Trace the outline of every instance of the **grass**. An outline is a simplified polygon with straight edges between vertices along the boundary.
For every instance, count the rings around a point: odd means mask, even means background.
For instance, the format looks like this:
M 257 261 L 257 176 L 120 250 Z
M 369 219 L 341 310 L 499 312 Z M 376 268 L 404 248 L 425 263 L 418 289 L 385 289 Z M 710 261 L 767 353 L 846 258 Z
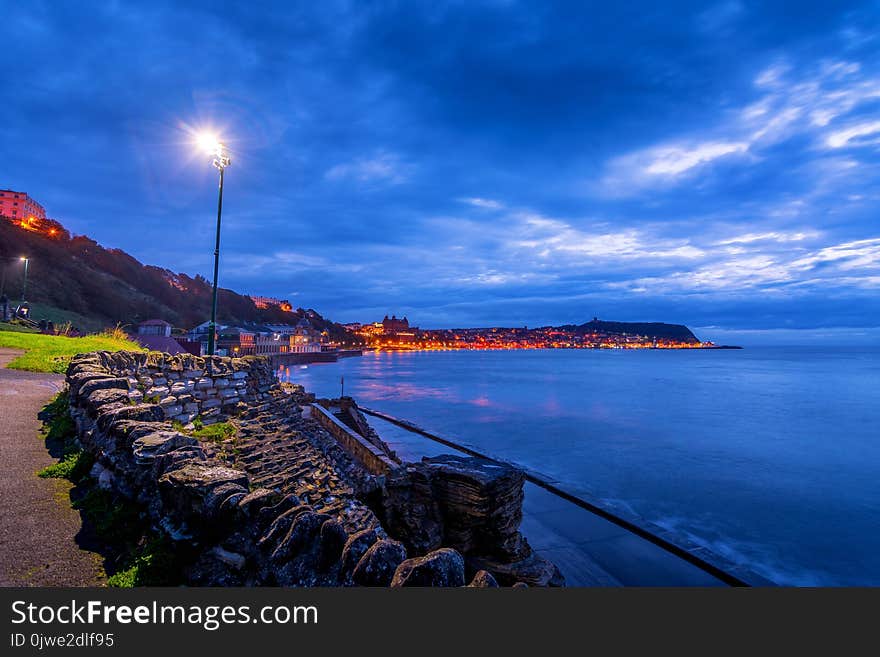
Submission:
M 178 559 L 167 542 L 159 538 L 154 538 L 147 541 L 143 547 L 136 553 L 129 567 L 118 571 L 107 579 L 107 583 L 109 587 L 124 588 L 130 588 L 138 586 L 166 586 L 178 584 L 180 579 L 179 572 L 180 568 Z
M 46 478 L 67 479 L 75 484 L 80 482 L 88 476 L 92 466 L 95 460 L 86 452 L 81 450 L 69 453 L 58 462 L 50 465 L 38 471 L 37 475 L 41 478 Z
M 232 424 L 227 422 L 223 422 L 210 425 L 203 426 L 192 431 L 189 435 L 204 441 L 221 442 L 229 438 L 234 437 L 237 431 L 236 427 Z
M 75 501 L 72 506 L 81 513 L 94 529 L 96 535 L 106 542 L 121 545 L 131 544 L 137 540 L 141 533 L 141 524 L 139 512 L 133 504 L 115 496 L 111 493 L 97 488 L 92 488 L 81 498 Z
M 67 479 L 76 484 L 81 483 L 88 476 L 94 461 L 92 456 L 82 450 L 76 440 L 75 425 L 69 412 L 67 391 L 62 391 L 43 407 L 40 415 L 44 418 L 42 433 L 47 445 L 53 453 L 60 454 L 60 460 L 38 471 L 37 475 L 41 478 Z
M 44 419 L 42 432 L 47 442 L 65 445 L 65 455 L 70 451 L 67 447 L 69 442 L 75 439 L 76 426 L 69 412 L 69 396 L 67 390 L 60 392 L 41 409 L 40 417 Z
M 0 331 L 23 333 L 39 333 L 39 329 L 34 328 L 14 322 L 0 322 Z
M 30 371 L 64 373 L 70 359 L 77 354 L 98 351 L 116 351 L 125 350 L 144 351 L 140 344 L 120 336 L 125 334 L 115 328 L 108 332 L 76 338 L 68 337 L 5 331 L 0 331 L 0 347 L 26 350 L 25 354 L 8 363 L 9 368 Z
M 39 302 L 29 301 L 31 318 L 37 321 L 44 319 L 51 321 L 55 324 L 56 329 L 61 329 L 64 325 L 69 323 L 84 333 L 95 333 L 100 331 L 104 325 L 101 321 L 94 318 L 85 316 L 71 311 L 57 308 L 53 306 Z

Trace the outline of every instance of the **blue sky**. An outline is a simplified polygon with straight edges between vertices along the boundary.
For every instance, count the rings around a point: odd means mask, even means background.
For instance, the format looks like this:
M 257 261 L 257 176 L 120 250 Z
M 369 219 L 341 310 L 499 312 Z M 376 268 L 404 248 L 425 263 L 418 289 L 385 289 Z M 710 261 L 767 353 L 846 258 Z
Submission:
M 846 341 L 877 338 L 880 324 L 880 5 L 876 3 L 798 3 L 749 2 L 689 3 L 401 2 L 239 3 L 219 11 L 217 3 L 5 2 L 0 67 L 5 88 L 0 110 L 0 186 L 28 191 L 70 229 L 174 271 L 210 275 L 217 174 L 191 144 L 191 130 L 207 126 L 223 134 L 233 152 L 224 205 L 221 284 L 241 292 L 282 296 L 340 321 L 369 321 L 394 312 L 426 327 L 567 323 L 599 318 L 685 322 L 705 337 L 800 335 Z

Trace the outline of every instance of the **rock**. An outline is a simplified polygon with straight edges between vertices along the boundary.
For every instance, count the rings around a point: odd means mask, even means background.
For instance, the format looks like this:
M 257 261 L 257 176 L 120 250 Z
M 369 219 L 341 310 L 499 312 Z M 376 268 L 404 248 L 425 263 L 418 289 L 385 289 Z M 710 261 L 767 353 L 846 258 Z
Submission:
M 441 512 L 433 493 L 430 473 L 424 466 L 407 466 L 406 471 L 389 474 L 383 487 L 383 524 L 391 534 L 403 542 L 410 553 L 423 554 L 442 547 L 443 541 L 443 529 Z
M 475 575 L 468 587 L 473 588 L 494 588 L 499 586 L 494 577 L 487 570 L 479 570 Z
M 462 557 L 456 550 L 449 548 L 441 548 L 421 557 L 406 560 L 397 567 L 391 583 L 392 587 L 430 586 L 449 587 L 460 587 L 465 585 L 464 562 Z
M 391 582 L 397 568 L 406 558 L 406 550 L 401 542 L 389 539 L 382 539 L 373 544 L 362 557 L 355 568 L 352 577 L 353 581 L 360 586 L 366 586 L 387 587 Z
M 528 557 L 530 550 L 519 531 L 522 515 L 524 473 L 517 468 L 485 459 L 452 455 L 445 455 L 423 460 L 421 465 L 428 469 L 433 491 L 441 512 L 444 530 L 444 545 L 452 546 L 464 554 L 486 555 L 502 561 L 515 561 Z
M 159 492 L 165 509 L 179 521 L 199 527 L 205 530 L 209 529 L 210 519 L 209 514 L 216 501 L 211 495 L 214 490 L 226 484 L 234 484 L 242 491 L 246 491 L 248 483 L 247 475 L 240 471 L 225 467 L 194 462 L 188 462 L 182 467 L 164 474 L 158 479 Z
M 239 504 L 240 509 L 246 516 L 253 517 L 264 507 L 271 507 L 278 503 L 281 497 L 280 493 L 274 490 L 265 488 L 257 488 L 244 497 Z
M 230 497 L 234 497 L 237 502 L 245 497 L 247 493 L 247 489 L 237 483 L 232 482 L 222 484 L 213 488 L 206 496 L 204 502 L 204 513 L 215 522 L 221 521 L 234 522 L 236 513 L 241 511 L 238 504 L 226 503 Z M 224 513 L 220 513 L 222 508 Z
M 330 517 L 324 514 L 318 514 L 311 511 L 306 511 L 296 516 L 288 532 L 275 549 L 271 556 L 273 562 L 288 560 L 298 555 L 303 551 L 313 546 L 314 540 L 318 534 L 321 526 Z
M 296 518 L 303 513 L 313 511 L 309 505 L 301 505 L 299 506 L 290 508 L 279 515 L 272 521 L 267 531 L 258 541 L 258 547 L 263 548 L 273 548 L 285 537 Z
M 347 577 L 351 575 L 359 561 L 369 548 L 377 541 L 386 537 L 384 530 L 378 527 L 363 530 L 350 536 L 346 542 L 342 552 L 341 563 L 342 574 Z
M 514 562 L 504 562 L 469 555 L 467 558 L 469 567 L 476 569 L 484 569 L 490 571 L 502 585 L 511 585 L 518 581 L 523 582 L 531 586 L 544 586 L 559 587 L 564 586 L 564 577 L 556 566 L 552 563 L 535 553 L 531 553 L 528 557 Z
M 293 508 L 301 508 L 303 505 L 299 497 L 293 494 L 288 494 L 275 504 L 271 506 L 264 506 L 257 511 L 257 521 L 260 528 L 265 527 L 282 514 Z
M 88 403 L 93 407 L 104 406 L 112 404 L 129 404 L 129 392 L 118 388 L 96 389 L 87 396 Z
M 347 534 L 342 523 L 338 519 L 332 518 L 321 526 L 319 538 L 320 545 L 319 547 L 318 566 L 321 571 L 326 571 L 334 564 L 340 561 L 344 547 L 348 538 Z
M 127 392 L 129 389 L 129 383 L 127 378 L 115 377 L 102 377 L 100 378 L 92 378 L 81 385 L 78 390 L 78 397 L 88 398 L 91 393 L 97 390 L 112 389 L 119 389 Z
M 207 553 L 212 556 L 213 556 L 225 564 L 237 570 L 242 570 L 246 563 L 246 559 L 243 555 L 229 551 L 219 546 L 216 546 Z
M 98 416 L 98 424 L 99 428 L 105 431 L 114 423 L 121 420 L 129 420 L 141 422 L 160 422 L 164 420 L 164 413 L 159 405 L 151 404 L 139 404 L 134 406 L 126 405 L 116 408 L 108 409 L 108 411 L 103 413 L 99 411 Z
M 183 408 L 181 405 L 165 406 L 164 408 L 165 418 L 173 418 L 177 416 L 182 414 Z
M 198 445 L 198 440 L 194 438 L 175 431 L 153 431 L 145 435 L 141 435 L 132 441 L 132 453 L 136 463 L 143 465 L 150 464 L 158 455 L 165 454 L 181 447 L 193 445 Z

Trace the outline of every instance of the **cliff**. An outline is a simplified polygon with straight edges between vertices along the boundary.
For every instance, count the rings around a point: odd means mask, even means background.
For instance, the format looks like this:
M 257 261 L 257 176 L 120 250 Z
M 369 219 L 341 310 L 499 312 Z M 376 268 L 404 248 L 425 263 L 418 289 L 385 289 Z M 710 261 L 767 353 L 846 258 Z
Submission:
M 579 325 L 568 325 L 560 328 L 571 330 L 581 334 L 598 334 L 635 335 L 658 339 L 671 340 L 686 343 L 699 343 L 698 339 L 687 326 L 678 324 L 670 324 L 658 322 L 627 322 L 607 321 L 595 319 L 589 322 Z

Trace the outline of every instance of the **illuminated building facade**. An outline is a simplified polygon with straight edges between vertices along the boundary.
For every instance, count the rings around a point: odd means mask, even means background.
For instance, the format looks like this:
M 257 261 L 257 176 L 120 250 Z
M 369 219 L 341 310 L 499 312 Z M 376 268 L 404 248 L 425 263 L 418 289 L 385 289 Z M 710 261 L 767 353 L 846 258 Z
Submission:
M 42 205 L 37 202 L 26 193 L 7 189 L 5 190 L 0 190 L 0 216 L 17 221 L 27 220 L 31 218 L 41 221 L 46 221 L 46 215 L 45 210 Z
M 251 295 L 249 298 L 253 301 L 256 307 L 262 309 L 267 309 L 271 306 L 279 306 L 283 311 L 292 312 L 292 304 L 287 300 L 270 297 Z

